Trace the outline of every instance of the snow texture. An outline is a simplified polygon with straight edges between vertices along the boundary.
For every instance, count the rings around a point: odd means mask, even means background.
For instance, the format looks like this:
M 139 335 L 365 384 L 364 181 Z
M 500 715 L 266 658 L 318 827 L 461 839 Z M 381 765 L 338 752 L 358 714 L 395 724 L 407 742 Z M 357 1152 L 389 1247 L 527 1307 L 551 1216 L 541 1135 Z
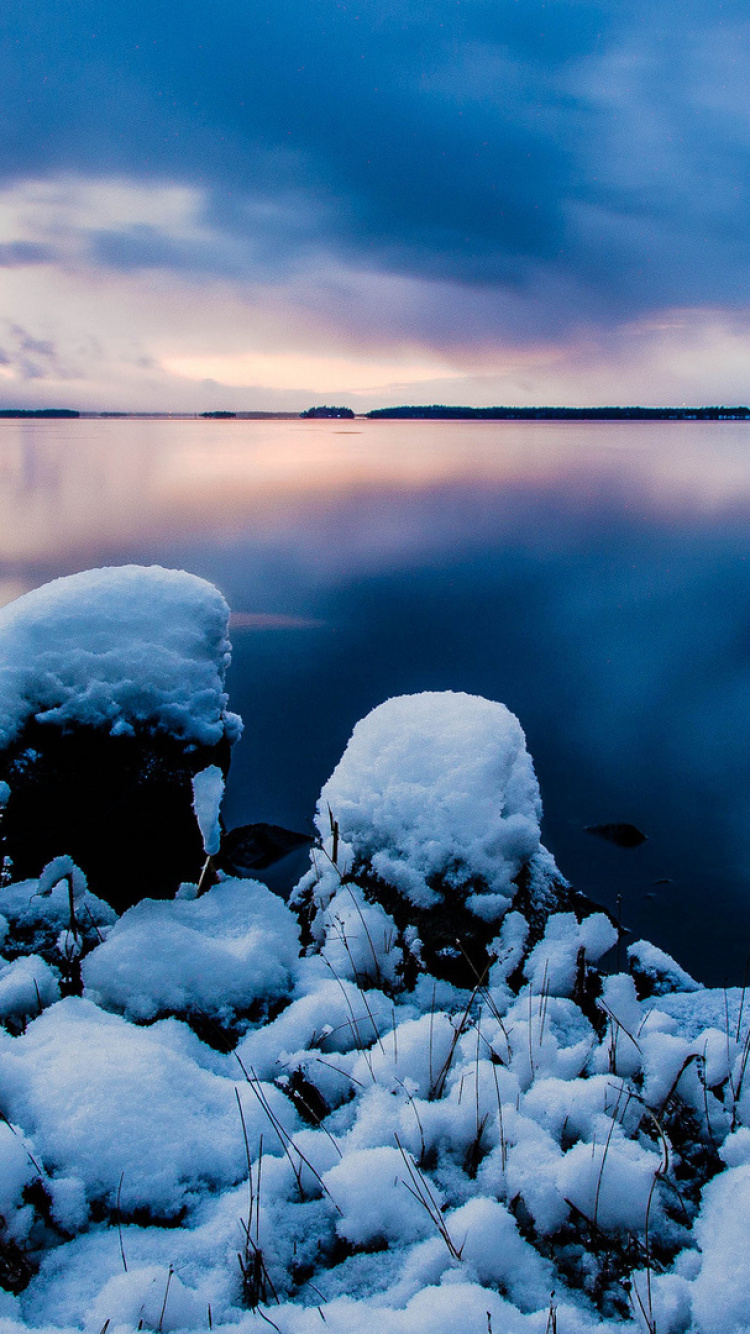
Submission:
M 239 736 L 240 719 L 228 711 L 224 683 L 230 648 L 227 636 L 229 610 L 221 594 L 204 580 L 182 571 L 132 565 L 88 571 L 55 580 L 0 608 L 0 749 L 18 736 L 29 718 L 63 728 L 79 725 L 130 735 L 140 726 L 170 733 L 190 743 L 216 744 L 226 734 L 231 742 Z
M 700 990 L 701 986 L 667 953 L 650 942 L 641 940 L 628 946 L 627 952 L 631 970 L 637 977 L 641 977 L 648 982 L 648 994 L 656 996 L 666 995 L 675 992 L 685 993 Z
M 83 972 L 88 995 L 103 1007 L 139 1021 L 151 1020 L 159 1014 L 195 1012 L 226 1020 L 258 1003 L 284 995 L 289 990 L 292 972 L 299 952 L 298 924 L 284 902 L 258 882 L 227 879 L 196 900 L 144 900 L 127 911 L 102 942 L 84 959 Z

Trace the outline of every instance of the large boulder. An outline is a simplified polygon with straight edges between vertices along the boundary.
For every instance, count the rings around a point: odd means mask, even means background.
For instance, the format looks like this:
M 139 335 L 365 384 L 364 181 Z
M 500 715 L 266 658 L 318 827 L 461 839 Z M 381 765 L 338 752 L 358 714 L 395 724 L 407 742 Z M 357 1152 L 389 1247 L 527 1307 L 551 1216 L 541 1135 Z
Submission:
M 38 876 L 45 864 L 60 854 L 70 854 L 86 873 L 91 889 L 119 912 L 145 897 L 171 897 L 182 882 L 197 880 L 205 857 L 204 840 L 194 806 L 194 777 L 212 766 L 225 775 L 242 722 L 228 710 L 224 683 L 231 652 L 227 636 L 229 608 L 216 588 L 189 573 L 155 567 L 128 566 L 90 571 L 63 578 L 35 590 L 0 610 L 0 778 L 10 789 L 2 825 L 3 854 L 12 861 L 13 879 Z

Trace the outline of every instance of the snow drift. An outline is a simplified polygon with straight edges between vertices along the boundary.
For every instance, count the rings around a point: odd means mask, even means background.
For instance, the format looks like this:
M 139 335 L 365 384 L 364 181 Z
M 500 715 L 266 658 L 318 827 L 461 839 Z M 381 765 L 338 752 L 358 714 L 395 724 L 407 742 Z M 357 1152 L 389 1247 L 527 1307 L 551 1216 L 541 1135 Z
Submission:
M 750 1012 L 740 991 L 706 992 L 661 951 L 641 941 L 631 949 L 632 974 L 608 972 L 603 963 L 618 935 L 612 920 L 569 887 L 540 841 L 540 795 L 519 722 L 499 704 L 446 691 L 390 700 L 361 723 L 317 804 L 318 843 L 290 906 L 253 881 L 224 877 L 203 895 L 189 884 L 157 902 L 146 897 L 120 915 L 90 889 L 66 846 L 40 875 L 0 885 L 0 1113 L 0 1317 L 2 1332 L 252 1330 L 267 1322 L 284 1334 L 455 1334 L 456 1328 L 499 1334 L 571 1333 L 741 1334 L 749 1328 Z M 215 655 L 185 685 L 178 710 L 157 653 L 154 681 L 134 693 L 133 655 L 124 643 L 109 714 L 103 672 L 94 652 L 90 694 L 76 630 L 69 624 L 59 644 L 58 678 L 72 685 L 64 700 L 36 692 L 33 708 L 71 712 L 136 727 L 148 690 L 160 721 L 199 742 L 203 727 L 232 728 Z M 185 790 L 201 851 L 216 843 L 221 766 Z M 222 652 L 218 595 L 200 596 L 187 575 L 165 583 Z M 60 943 L 76 932 L 83 996 L 70 996 Z

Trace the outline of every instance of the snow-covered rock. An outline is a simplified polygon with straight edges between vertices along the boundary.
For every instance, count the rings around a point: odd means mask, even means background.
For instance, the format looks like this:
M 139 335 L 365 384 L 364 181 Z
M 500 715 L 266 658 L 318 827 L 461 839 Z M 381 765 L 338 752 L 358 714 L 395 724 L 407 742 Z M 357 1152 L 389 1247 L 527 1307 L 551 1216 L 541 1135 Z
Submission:
M 355 980 L 361 976 L 394 989 L 413 986 L 421 970 L 469 986 L 487 970 L 495 955 L 487 948 L 518 894 L 544 917 L 568 889 L 540 840 L 541 799 L 520 723 L 503 705 L 476 696 L 446 691 L 396 697 L 375 709 L 356 726 L 342 758 L 320 794 L 315 818 L 321 845 L 312 852 L 312 866 L 295 891 L 295 902 L 309 915 L 311 935 L 343 975 Z
M 332 815 L 340 833 L 335 865 L 343 870 L 364 862 L 416 907 L 431 908 L 439 902 L 438 882 L 458 891 L 470 889 L 470 909 L 483 919 L 502 916 L 515 894 L 514 876 L 539 852 L 541 805 L 539 789 L 520 723 L 504 706 L 478 697 L 447 691 L 397 697 L 376 708 L 356 726 L 339 764 L 321 792 L 315 821 L 329 857 L 333 852 Z
M 85 572 L 53 581 L 0 609 L 0 777 L 9 791 L 3 822 L 4 845 L 16 876 L 37 876 L 45 863 L 69 854 L 84 871 L 96 893 L 121 910 L 145 896 L 171 897 L 182 881 L 197 881 L 207 850 L 217 851 L 220 834 L 218 809 L 231 748 L 242 730 L 239 718 L 229 711 L 224 679 L 230 656 L 227 629 L 230 609 L 216 588 L 189 573 L 156 567 L 124 566 Z
M 191 743 L 213 746 L 226 735 L 235 741 L 241 727 L 237 716 L 228 712 L 223 680 L 230 656 L 226 632 L 230 610 L 219 592 L 205 581 L 184 571 L 131 565 L 83 572 L 62 578 L 36 589 L 0 609 L 0 748 L 5 749 L 20 733 L 29 718 L 60 728 L 82 726 L 106 730 L 114 735 L 132 735 L 140 727 L 167 732 Z
M 635 980 L 641 998 L 652 996 L 661 996 L 675 992 L 685 993 L 700 990 L 701 986 L 667 953 L 650 942 L 641 940 L 628 946 L 627 951 L 630 970 Z
M 105 1008 L 119 1012 L 136 1021 L 150 1020 L 161 1014 L 199 1014 L 229 1024 L 238 1012 L 243 1013 L 288 993 L 299 950 L 298 924 L 284 902 L 256 881 L 225 880 L 196 900 L 161 901 L 145 899 L 124 914 L 102 942 L 83 960 L 83 974 L 87 995 Z M 2 1001 L 2 979 L 0 975 L 0 1005 Z

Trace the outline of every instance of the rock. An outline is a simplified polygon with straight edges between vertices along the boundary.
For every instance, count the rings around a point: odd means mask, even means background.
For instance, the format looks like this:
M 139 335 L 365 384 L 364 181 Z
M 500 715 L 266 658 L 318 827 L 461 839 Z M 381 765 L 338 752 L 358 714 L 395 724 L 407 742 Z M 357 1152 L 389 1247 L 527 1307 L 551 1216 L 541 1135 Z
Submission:
M 223 680 L 230 656 L 226 630 L 230 610 L 216 589 L 187 572 L 129 566 L 74 575 L 36 590 L 0 611 L 0 779 L 11 788 L 2 823 L 3 853 L 12 860 L 13 878 L 38 876 L 44 865 L 59 854 L 70 854 L 87 875 L 92 890 L 119 912 L 145 897 L 170 898 L 183 881 L 197 881 L 205 856 L 193 805 L 193 775 L 214 764 L 227 774 L 232 744 L 240 734 L 240 719 L 228 712 Z
M 647 840 L 647 836 L 633 824 L 617 822 L 583 826 L 585 832 L 623 848 L 632 848 L 640 845 Z
M 215 861 L 218 868 L 233 876 L 246 877 L 268 868 L 313 842 L 312 836 L 291 831 L 279 826 L 262 822 L 237 827 L 223 834 L 220 849 Z
M 540 840 L 541 803 L 536 777 L 520 723 L 503 705 L 474 696 L 451 692 L 428 692 L 389 700 L 358 723 L 340 763 L 322 790 L 315 818 L 321 844 L 313 851 L 311 868 L 291 897 L 300 912 L 309 949 L 321 949 L 340 973 L 358 982 L 364 977 L 389 990 L 411 989 L 423 971 L 469 990 L 485 980 L 496 956 L 495 941 L 510 906 L 522 913 L 528 925 L 524 958 L 541 938 L 551 912 L 570 911 L 580 919 L 598 908 L 569 887 Z M 523 985 L 521 958 L 511 984 Z
M 689 974 L 665 951 L 645 940 L 640 940 L 630 945 L 627 950 L 629 969 L 635 983 L 639 1000 L 666 995 L 677 992 L 691 992 L 703 989 L 701 985 Z

